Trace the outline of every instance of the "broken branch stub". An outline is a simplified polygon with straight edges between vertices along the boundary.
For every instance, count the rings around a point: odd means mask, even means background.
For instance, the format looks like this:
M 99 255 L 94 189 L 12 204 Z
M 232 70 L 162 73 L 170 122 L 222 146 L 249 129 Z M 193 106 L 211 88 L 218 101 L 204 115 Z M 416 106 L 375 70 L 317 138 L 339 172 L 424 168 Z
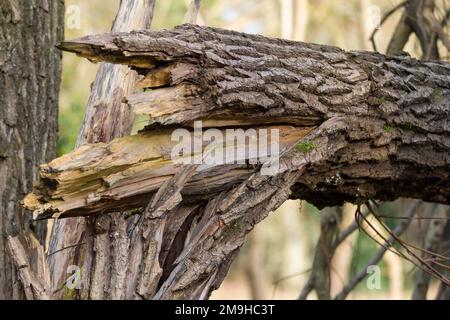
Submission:
M 193 127 L 196 120 L 201 120 L 204 128 L 215 127 L 224 130 L 231 128 L 282 128 L 281 174 L 302 169 L 302 174 L 290 185 L 291 197 L 305 199 L 320 207 L 368 198 L 390 200 L 400 197 L 410 197 L 450 204 L 450 137 L 449 120 L 450 64 L 445 62 L 421 62 L 407 56 L 392 57 L 370 52 L 347 52 L 335 47 L 281 40 L 214 28 L 183 25 L 172 30 L 141 31 L 90 36 L 62 43 L 59 47 L 91 59 L 129 65 L 141 75 L 138 87 L 146 91 L 126 96 L 126 101 L 135 112 L 150 115 L 150 123 L 141 134 L 116 140 L 109 145 L 101 144 L 85 146 L 41 168 L 41 180 L 24 204 L 35 211 L 35 217 L 87 215 L 145 205 L 149 194 L 153 193 L 182 167 L 175 166 L 168 157 L 171 147 L 170 136 L 176 126 Z M 218 166 L 205 166 L 194 174 L 180 193 L 191 202 L 202 201 L 243 182 L 260 170 L 259 166 L 229 164 Z
M 86 145 L 47 164 L 41 166 L 40 171 L 41 178 L 33 193 L 28 195 L 24 201 L 25 206 L 34 212 L 35 219 L 66 217 L 127 210 L 146 206 L 151 195 L 176 174 L 182 171 L 189 163 L 193 163 L 195 157 L 199 157 L 200 163 L 182 191 L 182 194 L 192 201 L 204 201 L 230 187 L 247 179 L 251 174 L 256 172 L 261 164 L 258 157 L 271 158 L 273 150 L 268 148 L 266 154 L 261 154 L 257 144 L 251 141 L 252 137 L 262 140 L 270 141 L 270 131 L 275 130 L 279 131 L 278 140 L 281 153 L 286 151 L 309 132 L 310 128 L 302 129 L 290 126 L 260 127 L 255 133 L 259 136 L 247 136 L 223 131 L 223 142 L 210 143 L 189 159 L 182 153 L 173 155 L 174 148 L 180 144 L 171 140 L 172 129 L 164 129 L 145 131 L 135 135 L 114 140 L 107 144 L 103 143 Z M 227 146 L 234 146 L 238 152 L 233 154 L 227 164 Z M 184 129 L 188 139 L 194 143 L 193 132 Z

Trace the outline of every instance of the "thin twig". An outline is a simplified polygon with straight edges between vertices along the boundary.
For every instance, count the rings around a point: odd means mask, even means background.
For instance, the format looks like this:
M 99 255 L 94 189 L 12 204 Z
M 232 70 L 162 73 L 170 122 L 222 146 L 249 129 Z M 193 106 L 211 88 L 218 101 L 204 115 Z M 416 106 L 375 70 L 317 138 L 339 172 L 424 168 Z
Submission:
M 311 272 L 312 269 L 310 268 L 303 271 L 288 275 L 277 279 L 272 283 L 274 286 L 272 293 L 272 300 L 275 296 L 275 295 L 278 285 L 282 282 L 290 279 L 296 277 L 300 276 L 306 273 Z
M 59 249 L 47 254 L 47 257 L 51 256 L 57 253 L 65 250 L 68 249 L 83 245 L 87 244 L 85 243 L 87 242 L 83 242 L 75 244 L 68 246 L 64 247 L 60 249 Z
M 372 265 L 376 265 L 383 257 L 385 253 L 388 249 L 395 241 L 393 237 L 390 237 L 389 241 L 385 243 L 385 246 L 382 246 L 377 252 L 369 261 L 349 282 L 335 297 L 336 300 L 340 300 L 345 299 L 350 292 L 366 277 L 367 273 L 367 268 Z M 402 220 L 400 224 L 396 228 L 393 232 L 398 235 L 402 234 L 408 227 L 412 220 Z M 420 205 L 420 201 L 416 201 L 408 208 L 408 216 L 413 217 L 416 213 Z
M 405 249 L 408 255 L 416 259 L 420 263 L 417 263 L 409 257 L 398 251 L 401 255 L 403 257 L 408 261 L 412 263 L 419 268 L 424 271 L 435 277 L 445 283 L 450 285 L 450 281 L 438 271 L 434 268 L 421 257 L 415 253 L 411 250 L 411 246 L 406 242 L 404 240 L 400 239 L 398 235 L 391 231 L 387 225 L 377 215 L 374 211 L 370 204 L 366 204 L 369 210 L 383 227 L 398 244 Z
M 411 245 L 399 238 L 399 235 L 391 231 L 387 225 L 378 217 L 369 203 L 366 203 L 367 207 L 383 228 L 388 232 L 390 236 L 389 240 L 383 237 L 377 229 L 369 222 L 365 220 L 373 231 L 385 241 L 388 245 L 385 249 L 390 251 L 410 262 L 417 267 L 423 271 L 433 276 L 446 284 L 450 284 L 450 281 L 425 260 L 419 256 L 411 250 Z M 396 241 L 401 247 L 405 249 L 407 255 L 398 250 L 394 251 L 390 248 Z M 371 237 L 374 240 L 379 244 L 381 244 L 375 238 Z M 413 219 L 409 220 L 409 224 Z M 384 247 L 386 245 L 381 245 Z M 415 260 L 411 259 L 414 258 Z M 417 260 L 418 262 L 414 261 Z
M 450 220 L 450 217 L 413 217 L 412 220 Z M 400 220 L 405 219 L 410 219 L 412 218 L 410 218 L 406 216 L 395 216 L 378 214 L 378 217 L 388 219 L 396 219 Z
M 355 220 L 355 221 L 344 230 L 339 233 L 335 240 L 333 244 L 334 249 L 335 249 L 349 236 L 357 229 L 360 227 L 359 220 L 358 222 L 355 217 Z M 362 214 L 362 216 L 367 216 L 369 213 L 368 209 L 367 211 L 366 209 Z

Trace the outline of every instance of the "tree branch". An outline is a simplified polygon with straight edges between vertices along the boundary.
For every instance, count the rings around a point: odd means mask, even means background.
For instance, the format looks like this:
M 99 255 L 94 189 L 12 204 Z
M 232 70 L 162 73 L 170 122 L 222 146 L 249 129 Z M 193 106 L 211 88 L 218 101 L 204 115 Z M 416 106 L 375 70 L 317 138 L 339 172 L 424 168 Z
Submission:
M 390 236 L 387 240 L 377 252 L 369 261 L 364 268 L 362 268 L 336 296 L 335 299 L 337 300 L 341 300 L 345 299 L 350 292 L 367 276 L 367 268 L 372 265 L 376 265 L 383 257 L 386 251 L 394 244 L 395 240 L 393 236 Z M 401 220 L 393 232 L 397 236 L 401 235 L 408 227 L 411 223 L 412 219 L 417 212 L 420 207 L 421 202 L 417 201 L 413 201 L 407 210 L 406 216 L 407 216 L 411 219 L 405 220 Z

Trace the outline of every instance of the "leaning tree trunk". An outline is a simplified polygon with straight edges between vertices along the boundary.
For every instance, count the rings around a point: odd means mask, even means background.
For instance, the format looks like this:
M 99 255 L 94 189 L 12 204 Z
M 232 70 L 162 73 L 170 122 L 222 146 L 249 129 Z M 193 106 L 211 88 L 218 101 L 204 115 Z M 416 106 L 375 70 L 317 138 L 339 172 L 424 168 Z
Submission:
M 6 236 L 26 236 L 30 239 L 35 237 L 30 233 L 34 230 L 40 241 L 45 233 L 45 224 L 29 225 L 29 220 L 18 202 L 32 189 L 32 181 L 38 177 L 37 166 L 55 157 L 55 147 L 57 132 L 57 116 L 61 66 L 61 52 L 54 47 L 63 39 L 64 2 L 60 0 L 56 1 L 21 1 L 3 0 L 0 7 L 0 146 L 0 300 L 23 298 L 24 291 L 18 280 L 18 275 L 7 253 L 6 244 Z
M 441 62 L 420 62 L 407 56 L 390 57 L 371 52 L 345 52 L 339 48 L 274 39 L 213 28 L 184 25 L 172 30 L 115 33 L 87 37 L 63 43 L 60 47 L 94 60 L 125 64 L 142 74 L 137 88 L 152 89 L 126 96 L 126 103 L 137 113 L 150 114 L 152 123 L 139 134 L 104 143 L 86 145 L 41 167 L 41 178 L 33 193 L 27 196 L 25 203 L 37 219 L 89 216 L 107 217 L 106 213 L 128 210 L 124 216 L 134 222 L 124 229 L 131 238 L 116 252 L 121 254 L 123 286 L 113 288 L 121 291 L 126 298 L 151 299 L 206 298 L 222 281 L 248 232 L 289 197 L 304 199 L 320 207 L 340 204 L 344 201 L 360 203 L 370 199 L 391 200 L 403 196 L 450 204 L 450 134 L 449 121 L 450 64 Z M 206 164 L 179 164 L 171 158 L 173 129 L 179 126 L 192 129 L 196 120 L 202 120 L 204 128 L 217 127 L 216 135 L 231 128 L 258 129 L 266 135 L 274 128 L 279 131 L 280 167 L 270 175 L 261 174 L 268 165 L 252 158 L 254 146 L 246 139 L 234 146 L 246 157 L 244 163 Z M 207 147 L 219 152 L 224 145 L 211 143 Z M 113 249 L 115 239 L 105 237 L 104 242 L 111 241 Z

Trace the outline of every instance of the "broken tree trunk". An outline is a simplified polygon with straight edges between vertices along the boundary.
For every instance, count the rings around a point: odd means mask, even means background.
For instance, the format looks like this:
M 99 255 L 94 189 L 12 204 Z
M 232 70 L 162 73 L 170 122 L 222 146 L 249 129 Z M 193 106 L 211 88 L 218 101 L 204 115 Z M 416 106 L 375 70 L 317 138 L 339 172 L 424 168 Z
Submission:
M 203 120 L 203 127 L 245 126 L 271 124 L 287 124 L 300 127 L 318 127 L 314 132 L 324 132 L 320 126 L 332 120 L 343 125 L 332 125 L 334 131 L 326 134 L 328 140 L 332 139 L 342 142 L 338 152 L 323 166 L 309 168 L 293 191 L 320 206 L 338 204 L 345 200 L 364 198 L 394 199 L 400 196 L 408 196 L 449 204 L 449 112 L 450 64 L 443 62 L 420 62 L 407 56 L 389 57 L 377 53 L 361 52 L 345 52 L 337 48 L 272 39 L 223 30 L 185 25 L 172 31 L 138 32 L 127 34 L 109 34 L 87 37 L 63 44 L 62 48 L 90 58 L 128 64 L 146 75 L 139 86 L 157 89 L 129 96 L 126 100 L 140 113 L 149 113 L 154 124 L 180 124 L 188 126 L 195 120 Z M 311 150 L 310 154 L 318 154 L 320 150 Z
M 121 254 L 115 250 L 120 250 L 124 239 L 124 235 L 114 237 L 110 256 L 106 256 L 111 244 L 105 240 L 112 234 L 119 234 L 120 230 L 126 223 L 120 216 L 113 215 L 98 222 L 95 218 L 89 219 L 79 218 L 56 220 L 53 228 L 49 250 L 48 262 L 51 274 L 53 287 L 52 298 L 104 298 L 104 291 L 110 286 L 108 282 L 123 283 L 123 279 L 116 273 L 111 277 L 106 277 L 106 270 L 111 264 L 114 270 L 124 268 L 120 261 Z M 122 98 L 135 90 L 137 74 L 125 66 L 106 63 L 101 63 L 96 78 L 92 86 L 91 94 L 87 105 L 84 119 L 77 142 L 77 147 L 87 143 L 108 142 L 115 138 L 121 137 L 130 134 L 134 117 L 133 113 L 126 104 L 122 103 Z M 121 0 L 119 9 L 112 27 L 113 32 L 125 32 L 149 28 L 152 19 L 155 4 L 155 0 Z M 79 274 L 82 276 L 77 278 L 76 291 L 65 285 L 68 279 Z M 122 294 L 112 289 L 109 296 L 114 299 L 120 299 Z M 80 272 L 75 274 L 69 274 L 75 270 Z M 101 234 L 97 233 L 98 228 L 102 230 Z M 100 279 L 93 272 L 94 268 Z M 76 265 L 78 269 L 71 267 Z
M 446 204 L 450 204 L 450 137 L 449 120 L 450 64 L 442 62 L 421 62 L 406 56 L 391 57 L 369 52 L 347 52 L 335 47 L 273 39 L 213 28 L 184 25 L 172 30 L 113 33 L 86 37 L 61 44 L 61 48 L 94 60 L 128 65 L 141 75 L 137 88 L 152 89 L 126 96 L 126 103 L 136 112 L 150 115 L 150 123 L 141 133 L 105 144 L 86 145 L 41 167 L 41 179 L 24 203 L 38 218 L 103 215 L 125 209 L 137 224 L 125 230 L 132 235 L 130 242 L 121 250 L 126 288 L 123 297 L 148 299 L 187 298 L 206 298 L 220 284 L 245 237 L 252 227 L 289 197 L 307 200 L 319 207 L 373 199 L 390 200 L 400 197 L 412 197 Z M 272 175 L 261 175 L 262 162 L 252 161 L 247 142 L 235 146 L 248 162 L 243 164 L 197 165 L 175 163 L 171 155 L 171 132 L 181 126 L 192 132 L 196 120 L 201 120 L 204 129 L 215 127 L 222 131 L 232 128 L 279 130 L 280 144 L 279 170 Z M 223 145 L 215 145 L 214 150 L 222 149 Z

